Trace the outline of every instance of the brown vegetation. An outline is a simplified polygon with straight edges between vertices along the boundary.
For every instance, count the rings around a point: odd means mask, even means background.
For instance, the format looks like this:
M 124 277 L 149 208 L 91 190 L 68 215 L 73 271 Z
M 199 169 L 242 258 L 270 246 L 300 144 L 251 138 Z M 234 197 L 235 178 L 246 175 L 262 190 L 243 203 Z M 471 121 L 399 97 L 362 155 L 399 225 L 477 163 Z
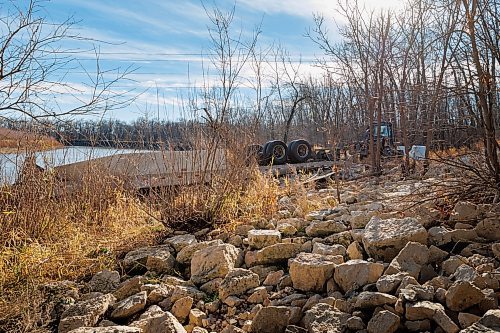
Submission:
M 27 150 L 34 151 L 44 150 L 62 147 L 62 144 L 53 138 L 43 135 L 39 135 L 28 132 L 8 129 L 0 127 L 0 152 L 3 153 L 23 151 Z

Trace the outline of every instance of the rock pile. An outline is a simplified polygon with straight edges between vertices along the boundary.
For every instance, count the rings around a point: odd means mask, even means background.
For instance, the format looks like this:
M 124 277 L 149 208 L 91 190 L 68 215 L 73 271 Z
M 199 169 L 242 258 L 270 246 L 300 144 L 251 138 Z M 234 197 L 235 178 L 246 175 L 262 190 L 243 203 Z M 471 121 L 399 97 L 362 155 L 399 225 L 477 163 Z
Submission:
M 497 332 L 500 328 L 500 311 L 498 305 L 500 290 L 500 223 L 498 206 L 461 203 L 456 205 L 450 217 L 443 222 L 431 206 L 403 214 L 386 202 L 373 201 L 379 188 L 369 193 L 345 193 L 351 203 L 311 213 L 304 218 L 293 217 L 238 226 L 233 234 L 209 232 L 196 236 L 183 234 L 166 239 L 163 245 L 137 249 L 127 254 L 122 263 L 128 275 L 105 271 L 96 274 L 79 294 L 69 298 L 57 322 L 58 333 L 115 332 L 191 332 L 195 333 L 212 332 L 298 333 L 343 332 L 389 333 L 396 332 Z M 397 184 L 384 190 L 388 193 L 397 192 Z M 327 189 L 316 194 L 322 197 L 331 195 Z M 288 208 L 291 200 L 282 200 Z

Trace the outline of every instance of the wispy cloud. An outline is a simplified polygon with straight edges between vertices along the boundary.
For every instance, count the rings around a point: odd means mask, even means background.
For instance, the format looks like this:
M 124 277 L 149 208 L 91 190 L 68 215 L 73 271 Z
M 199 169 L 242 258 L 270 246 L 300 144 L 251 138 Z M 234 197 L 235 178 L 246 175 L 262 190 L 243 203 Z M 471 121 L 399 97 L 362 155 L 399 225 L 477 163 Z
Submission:
M 267 0 L 240 0 L 237 2 L 258 11 L 263 11 L 270 14 L 274 14 L 279 13 L 302 17 L 311 18 L 313 13 L 320 13 L 320 14 L 337 16 L 339 6 L 336 0 L 331 0 L 327 1 L 323 0 L 275 0 L 271 1 Z M 359 4 L 366 6 L 367 9 L 392 8 L 401 8 L 403 1 L 399 0 L 359 0 Z

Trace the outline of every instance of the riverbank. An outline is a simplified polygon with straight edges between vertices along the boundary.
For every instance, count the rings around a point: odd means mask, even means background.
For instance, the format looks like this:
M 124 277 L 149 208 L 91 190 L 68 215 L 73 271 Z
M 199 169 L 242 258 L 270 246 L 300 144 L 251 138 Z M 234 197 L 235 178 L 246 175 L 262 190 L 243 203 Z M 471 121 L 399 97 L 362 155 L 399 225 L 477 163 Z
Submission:
M 60 200 L 37 203 L 36 207 L 47 207 L 43 216 L 32 216 L 41 209 L 14 211 L 8 217 L 30 212 L 29 219 L 38 221 L 57 216 L 48 235 L 57 242 L 38 241 L 15 246 L 17 237 L 12 237 L 3 254 L 4 287 L 3 310 L 18 314 L 11 322 L 31 322 L 27 327 L 63 332 L 150 332 L 163 327 L 175 327 L 174 332 L 322 332 L 319 327 L 338 332 L 400 332 L 409 331 L 474 332 L 477 327 L 488 325 L 488 318 L 497 315 L 499 288 L 499 205 L 468 202 L 446 194 L 455 182 L 463 181 L 463 176 L 444 166 L 432 164 L 425 178 L 417 177 L 401 180 L 395 166 L 387 166 L 386 176 L 361 178 L 355 181 L 316 187 L 312 183 L 307 187 L 287 180 L 279 187 L 274 178 L 258 177 L 247 183 L 236 199 L 233 192 L 212 186 L 204 197 L 203 187 L 175 193 L 175 200 L 152 206 L 146 199 L 137 200 L 116 189 L 103 187 L 105 178 L 95 174 L 78 197 L 65 199 L 66 208 L 60 207 Z M 31 281 L 37 280 L 38 288 L 13 303 L 9 301 Z M 206 211 L 213 215 L 221 204 L 224 210 L 218 213 L 220 223 L 208 223 L 210 215 L 194 215 Z M 217 203 L 203 209 L 196 204 Z M 212 195 L 223 192 L 222 202 Z M 168 219 L 177 223 L 162 225 Z
M 47 136 L 21 131 L 13 130 L 5 128 L 0 128 L 0 153 L 4 154 L 11 153 L 15 153 L 29 151 L 40 151 L 53 149 L 63 147 L 63 145 L 55 139 Z

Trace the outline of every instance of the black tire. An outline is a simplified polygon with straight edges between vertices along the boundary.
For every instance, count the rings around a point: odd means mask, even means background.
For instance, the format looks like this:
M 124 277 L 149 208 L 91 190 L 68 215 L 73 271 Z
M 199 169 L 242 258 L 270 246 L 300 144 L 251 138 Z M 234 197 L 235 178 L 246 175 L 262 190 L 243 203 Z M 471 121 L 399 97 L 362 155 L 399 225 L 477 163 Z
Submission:
M 289 143 L 288 148 L 288 152 L 289 158 L 292 163 L 303 163 L 310 159 L 312 155 L 312 150 L 311 146 L 308 141 L 301 139 L 295 140 Z
M 274 141 L 267 142 L 263 148 L 263 160 L 265 160 L 266 164 L 280 165 L 286 163 L 288 158 L 288 151 L 287 147 L 285 143 L 279 140 L 274 140 Z

